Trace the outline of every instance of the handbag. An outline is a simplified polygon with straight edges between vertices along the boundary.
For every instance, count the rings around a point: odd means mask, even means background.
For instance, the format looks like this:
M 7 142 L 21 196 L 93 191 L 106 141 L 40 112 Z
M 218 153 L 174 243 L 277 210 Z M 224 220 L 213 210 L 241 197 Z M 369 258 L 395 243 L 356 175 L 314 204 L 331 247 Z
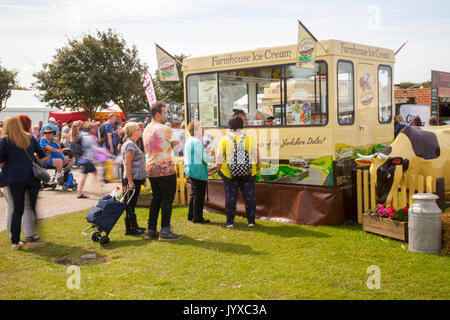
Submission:
M 46 183 L 50 180 L 50 176 L 46 170 L 34 162 L 31 157 L 28 153 L 27 150 L 24 150 L 28 157 L 32 163 L 32 169 L 34 177 L 43 182 Z

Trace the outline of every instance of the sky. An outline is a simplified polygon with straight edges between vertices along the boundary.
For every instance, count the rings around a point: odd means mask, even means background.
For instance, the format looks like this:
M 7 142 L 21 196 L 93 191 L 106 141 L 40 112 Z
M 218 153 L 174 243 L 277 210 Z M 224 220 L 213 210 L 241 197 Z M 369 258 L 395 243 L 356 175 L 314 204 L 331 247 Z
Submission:
M 109 28 L 122 35 L 129 46 L 136 45 L 141 60 L 147 64 L 152 74 L 156 68 L 155 42 L 172 54 L 185 54 L 193 57 L 291 44 L 297 42 L 297 19 L 301 20 L 318 40 L 335 39 L 397 50 L 404 42 L 409 41 L 397 55 L 394 70 L 394 82 L 423 82 L 431 79 L 431 70 L 450 72 L 450 0 L 347 1 L 257 0 L 228 0 L 224 1 L 206 0 L 60 0 L 0 0 L 0 64 L 4 67 L 18 71 L 20 85 L 28 87 L 36 80 L 32 75 L 42 69 L 42 64 L 51 62 L 56 50 L 66 45 L 69 38 L 81 38 L 83 34 L 105 31 Z

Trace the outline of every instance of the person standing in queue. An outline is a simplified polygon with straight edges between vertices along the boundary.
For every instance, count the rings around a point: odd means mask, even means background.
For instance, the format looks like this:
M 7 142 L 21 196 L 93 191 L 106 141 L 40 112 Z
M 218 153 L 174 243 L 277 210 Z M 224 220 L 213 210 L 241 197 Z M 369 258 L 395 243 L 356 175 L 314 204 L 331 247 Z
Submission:
M 160 241 L 171 241 L 183 238 L 181 234 L 176 234 L 172 232 L 170 223 L 172 211 L 172 205 L 176 191 L 177 181 L 174 162 L 172 158 L 172 149 L 179 143 L 172 137 L 172 129 L 164 124 L 166 120 L 166 107 L 165 103 L 157 101 L 151 106 L 151 114 L 152 118 L 151 122 L 145 129 L 143 133 L 143 140 L 147 158 L 146 168 L 148 177 L 150 181 L 153 194 L 150 206 L 148 225 L 148 229 L 145 238 L 150 239 L 159 238 Z M 159 234 L 156 230 L 157 224 L 157 220 L 161 208 L 161 229 Z
M 188 220 L 193 221 L 193 223 L 208 223 L 211 221 L 203 218 L 203 211 L 207 185 L 208 177 L 208 162 L 211 162 L 213 158 L 209 156 L 202 142 L 204 130 L 201 122 L 193 121 L 188 126 L 188 130 L 191 136 L 187 141 L 184 148 L 184 158 L 185 164 L 184 168 L 185 174 L 191 179 L 191 190 L 189 203 Z
M 127 199 L 128 205 L 126 211 L 125 224 L 126 230 L 125 235 L 139 235 L 145 233 L 145 229 L 138 226 L 135 210 L 142 184 L 143 185 L 147 177 L 145 163 L 145 155 L 137 144 L 142 135 L 142 131 L 137 122 L 128 122 L 124 128 L 124 134 L 128 137 L 121 149 L 121 153 L 124 165 L 123 185 L 128 191 Z M 134 189 L 134 193 L 130 191 Z
M 25 195 L 24 208 L 24 212 L 22 218 L 22 232 L 25 239 L 28 242 L 38 241 L 41 238 L 35 234 L 35 216 L 30 204 L 29 195 L 27 191 Z M 14 208 L 13 204 L 13 200 L 11 194 L 10 189 L 7 185 L 3 190 L 5 199 L 6 207 L 6 224 L 8 233 L 11 239 L 12 234 L 10 230 L 11 228 L 11 220 Z M 31 133 L 31 119 L 26 115 L 20 115 L 16 117 L 18 117 L 21 122 L 23 128 L 27 133 Z
M 217 163 L 218 173 L 224 182 L 226 195 L 225 208 L 227 220 L 224 224 L 224 227 L 230 228 L 234 226 L 234 220 L 236 212 L 236 206 L 240 188 L 244 197 L 247 218 L 249 227 L 255 227 L 256 199 L 254 190 L 255 178 L 259 161 L 259 155 L 255 138 L 242 132 L 244 122 L 240 116 L 235 116 L 230 119 L 227 126 L 230 130 L 230 134 L 223 136 L 219 142 L 217 156 Z M 246 171 L 244 175 L 236 175 L 234 168 L 238 171 Z M 236 154 L 238 167 L 234 164 L 233 154 Z M 239 154 L 247 154 L 248 156 L 247 160 L 239 156 Z
M 34 176 L 32 168 L 33 166 L 32 161 L 37 162 L 34 153 L 40 158 L 45 158 L 45 153 L 34 138 L 24 130 L 20 121 L 17 117 L 9 116 L 5 120 L 0 143 L 0 164 L 3 166 L 2 171 L 3 184 L 9 186 L 13 203 L 13 211 L 11 219 L 11 241 L 13 250 L 20 250 L 25 245 L 20 240 L 21 226 L 24 209 L 25 194 L 28 192 L 31 210 L 33 211 L 34 216 L 36 216 L 36 203 L 40 187 L 40 181 Z

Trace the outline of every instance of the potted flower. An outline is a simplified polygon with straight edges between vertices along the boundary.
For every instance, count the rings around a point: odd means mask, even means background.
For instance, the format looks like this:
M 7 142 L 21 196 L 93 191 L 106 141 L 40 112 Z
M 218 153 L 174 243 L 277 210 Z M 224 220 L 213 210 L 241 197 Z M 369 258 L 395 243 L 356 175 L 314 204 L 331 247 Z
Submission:
M 152 192 L 150 184 L 151 183 L 147 180 L 146 186 L 142 185 L 141 188 L 136 207 L 149 207 L 152 197 Z
M 369 210 L 363 214 L 363 230 L 403 241 L 408 241 L 408 206 L 396 210 L 393 206 L 389 207 L 385 207 L 380 205 L 373 209 Z

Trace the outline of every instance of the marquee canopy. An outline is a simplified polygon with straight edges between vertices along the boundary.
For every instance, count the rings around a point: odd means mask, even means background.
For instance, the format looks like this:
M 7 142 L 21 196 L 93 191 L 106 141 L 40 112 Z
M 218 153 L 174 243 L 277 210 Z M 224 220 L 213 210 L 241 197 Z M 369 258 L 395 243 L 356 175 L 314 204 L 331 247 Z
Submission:
M 79 120 L 83 121 L 87 121 L 89 117 L 89 113 L 85 111 L 76 112 L 59 110 L 60 111 L 50 112 L 48 117 L 54 117 L 56 121 L 60 120 L 64 123 L 68 120 L 76 121 Z M 118 107 L 116 108 L 110 108 L 104 109 L 99 112 L 94 113 L 94 120 L 98 121 L 102 120 L 106 120 L 110 113 L 115 113 L 117 117 L 121 119 L 124 123 L 125 119 L 125 115 Z

